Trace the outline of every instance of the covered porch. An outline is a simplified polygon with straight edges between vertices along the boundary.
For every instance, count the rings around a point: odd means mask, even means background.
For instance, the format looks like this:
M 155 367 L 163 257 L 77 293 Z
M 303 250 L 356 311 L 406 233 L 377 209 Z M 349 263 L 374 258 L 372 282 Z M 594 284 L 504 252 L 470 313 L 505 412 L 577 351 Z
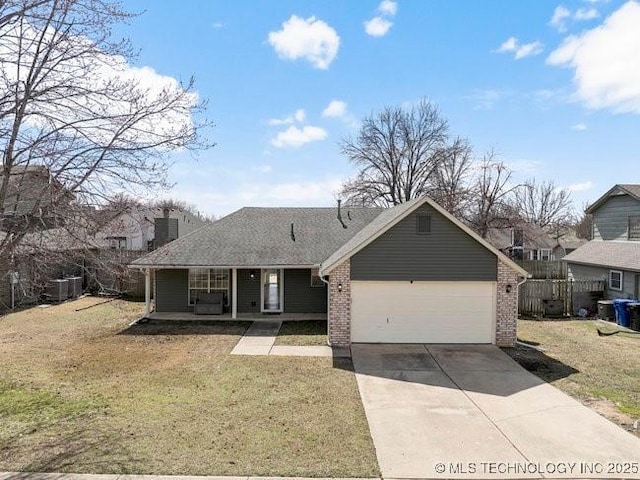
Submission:
M 284 320 L 327 320 L 328 291 L 325 284 L 318 276 L 318 269 L 313 266 L 255 266 L 231 267 L 209 266 L 179 266 L 149 267 L 142 269 L 145 275 L 145 318 L 169 320 Z M 224 303 L 222 314 L 195 314 L 194 307 L 202 293 L 210 293 L 215 291 L 223 293 Z
M 153 311 L 144 317 L 151 320 L 178 321 L 192 320 L 201 321 L 269 321 L 277 320 L 280 321 L 327 321 L 327 313 L 290 313 L 272 314 L 250 313 L 237 313 L 235 319 L 231 313 L 224 313 L 221 315 L 209 315 L 195 314 L 192 312 L 159 312 Z

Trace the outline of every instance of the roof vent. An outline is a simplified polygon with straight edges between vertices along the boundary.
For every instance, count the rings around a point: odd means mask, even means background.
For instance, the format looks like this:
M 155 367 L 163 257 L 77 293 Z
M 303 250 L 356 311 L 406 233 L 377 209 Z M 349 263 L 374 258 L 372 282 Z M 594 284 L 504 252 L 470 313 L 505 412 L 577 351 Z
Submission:
M 337 218 L 340 222 L 343 228 L 346 229 L 347 227 L 342 218 L 341 211 L 341 201 L 339 198 L 337 201 Z
M 420 235 L 425 235 L 431 233 L 431 215 L 418 215 L 416 218 L 416 233 Z

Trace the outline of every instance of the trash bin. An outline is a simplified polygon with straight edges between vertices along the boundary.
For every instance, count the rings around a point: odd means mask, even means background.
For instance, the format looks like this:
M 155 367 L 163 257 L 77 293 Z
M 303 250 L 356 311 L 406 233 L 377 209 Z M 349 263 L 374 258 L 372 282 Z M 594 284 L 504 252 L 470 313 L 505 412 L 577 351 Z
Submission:
M 614 308 L 613 301 L 609 300 L 600 300 L 597 302 L 598 310 L 598 318 L 611 322 L 615 322 L 616 320 Z
M 636 331 L 640 331 L 640 302 L 634 302 L 627 305 L 629 310 L 630 323 L 629 328 Z
M 638 300 L 626 299 L 617 299 L 613 301 L 616 318 L 616 323 L 621 326 L 629 328 L 630 322 L 628 306 L 629 303 L 636 303 Z

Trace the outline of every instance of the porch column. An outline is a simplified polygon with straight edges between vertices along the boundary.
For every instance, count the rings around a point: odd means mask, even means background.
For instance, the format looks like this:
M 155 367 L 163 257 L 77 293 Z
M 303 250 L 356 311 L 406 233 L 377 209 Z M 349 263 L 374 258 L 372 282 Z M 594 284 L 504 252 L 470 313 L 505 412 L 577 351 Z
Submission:
M 236 319 L 237 317 L 237 268 L 232 268 L 232 319 Z
M 151 312 L 151 272 L 149 268 L 146 268 L 144 272 L 145 274 L 145 312 L 144 316 L 147 317 Z

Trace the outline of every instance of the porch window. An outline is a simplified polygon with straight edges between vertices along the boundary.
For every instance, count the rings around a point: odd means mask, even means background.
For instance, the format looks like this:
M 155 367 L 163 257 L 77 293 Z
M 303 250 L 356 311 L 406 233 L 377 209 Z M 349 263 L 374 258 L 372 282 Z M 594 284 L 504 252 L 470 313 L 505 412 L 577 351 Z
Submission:
M 609 276 L 609 288 L 613 290 L 616 290 L 621 291 L 622 289 L 623 276 L 622 271 L 612 270 L 611 269 Z
M 207 293 L 219 291 L 225 293 L 225 302 L 229 300 L 229 269 L 189 269 L 189 305 L 193 305 L 199 293 Z

